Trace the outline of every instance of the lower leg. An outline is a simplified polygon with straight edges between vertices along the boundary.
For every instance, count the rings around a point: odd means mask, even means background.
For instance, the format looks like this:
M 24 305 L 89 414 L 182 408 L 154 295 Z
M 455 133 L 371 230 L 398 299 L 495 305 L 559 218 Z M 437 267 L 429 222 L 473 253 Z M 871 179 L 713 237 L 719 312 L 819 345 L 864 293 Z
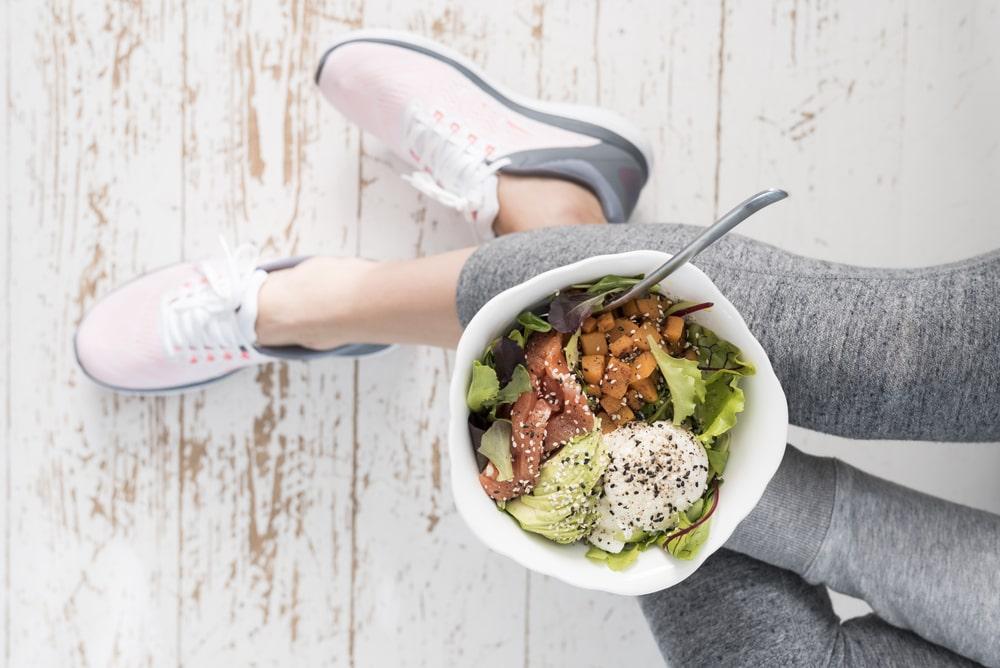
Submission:
M 424 258 L 380 262 L 357 258 L 313 257 L 290 269 L 270 273 L 258 296 L 257 343 L 268 346 L 296 344 L 315 349 L 328 349 L 348 342 L 425 344 L 454 348 L 462 331 L 455 305 L 456 289 L 461 268 L 474 249 L 468 248 Z M 588 189 L 568 181 L 552 178 L 500 175 L 498 189 L 500 209 L 493 226 L 498 235 L 549 227 L 604 223 L 600 202 Z
M 455 291 L 461 268 L 474 249 L 467 248 L 424 258 L 378 262 L 359 258 L 313 257 L 292 268 L 270 274 L 259 291 L 256 330 L 259 344 L 269 346 L 296 344 L 320 350 L 351 342 L 423 344 L 454 348 L 461 334 L 455 303 Z

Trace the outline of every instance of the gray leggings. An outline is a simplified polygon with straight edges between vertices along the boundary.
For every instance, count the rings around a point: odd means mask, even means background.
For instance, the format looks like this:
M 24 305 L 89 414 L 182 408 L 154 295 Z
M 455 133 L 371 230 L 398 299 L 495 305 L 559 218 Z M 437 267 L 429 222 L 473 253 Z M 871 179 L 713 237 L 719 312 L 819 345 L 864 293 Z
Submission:
M 1000 667 L 1000 517 L 931 497 L 863 473 L 837 460 L 808 456 L 790 447 L 762 500 L 726 545 L 688 579 L 676 587 L 640 598 L 640 603 L 665 658 L 674 666 L 767 665 L 973 665 L 973 661 Z M 950 441 L 1000 441 L 1000 251 L 948 266 L 907 270 L 866 269 L 803 258 L 745 238 L 730 235 L 696 260 L 740 311 L 768 353 L 789 399 L 790 421 L 796 425 L 844 437 Z M 463 324 L 493 295 L 542 271 L 596 254 L 641 249 L 675 251 L 700 230 L 680 225 L 607 225 L 549 229 L 500 238 L 475 251 L 462 270 L 456 298 Z M 822 585 L 866 600 L 876 614 L 840 623 Z

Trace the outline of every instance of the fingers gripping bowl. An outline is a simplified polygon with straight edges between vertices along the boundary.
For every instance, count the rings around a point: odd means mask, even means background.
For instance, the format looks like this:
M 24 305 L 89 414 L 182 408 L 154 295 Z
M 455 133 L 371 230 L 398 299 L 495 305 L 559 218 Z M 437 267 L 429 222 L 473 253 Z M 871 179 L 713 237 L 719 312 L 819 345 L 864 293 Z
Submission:
M 605 367 L 622 359 L 639 368 L 652 357 L 656 363 L 653 396 L 631 391 L 624 396 L 601 396 L 600 386 L 611 387 L 607 369 L 601 369 L 602 384 L 585 382 L 599 356 L 582 357 L 603 339 L 569 342 L 570 333 L 563 334 L 547 358 L 540 343 L 556 335 L 520 314 L 548 305 L 554 294 L 575 285 L 591 285 L 605 276 L 636 276 L 662 263 L 669 256 L 652 250 L 594 257 L 541 274 L 492 298 L 472 319 L 459 342 L 450 392 L 449 451 L 456 507 L 471 529 L 487 546 L 527 567 L 580 587 L 628 595 L 651 593 L 682 581 L 723 544 L 758 501 L 783 456 L 787 432 L 787 405 L 767 356 L 738 313 L 703 272 L 689 264 L 662 281 L 652 303 L 667 307 L 654 319 L 656 339 L 639 348 L 642 336 L 631 336 L 637 345 L 620 345 L 609 351 L 597 350 Z M 494 430 L 511 442 L 510 426 L 528 427 L 532 408 L 547 410 L 543 404 L 514 408 L 515 397 L 469 397 L 475 369 L 497 364 L 483 355 L 516 327 L 529 336 L 520 342 L 530 354 L 513 380 L 505 377 L 499 394 L 516 394 L 525 389 L 523 371 L 537 385 L 548 367 L 563 364 L 569 348 L 582 354 L 580 359 L 570 358 L 583 393 L 578 398 L 564 388 L 553 411 L 572 416 L 562 442 L 544 444 L 546 431 L 521 430 L 522 448 L 538 440 L 539 457 L 532 462 L 518 461 L 518 434 L 514 433 L 514 477 L 479 458 L 468 424 L 488 414 L 508 430 Z M 724 375 L 738 379 L 746 405 L 723 440 L 691 413 L 696 407 L 676 405 L 666 379 L 679 379 L 666 365 L 699 365 L 703 379 L 720 380 L 704 359 L 697 361 L 689 343 L 674 338 L 664 313 L 671 308 L 685 320 L 683 336 L 704 330 L 731 344 L 739 358 Z M 656 466 L 657 445 L 670 443 L 672 461 L 684 459 L 683 481 L 644 472 L 641 500 L 609 523 L 608 505 L 618 503 L 609 485 L 627 480 L 626 464 Z M 535 498 L 566 499 L 562 492 L 567 483 L 585 490 L 562 505 L 573 504 L 572 516 L 546 526 L 545 536 L 524 529 L 552 509 Z M 569 465 L 588 463 L 568 479 L 547 463 L 555 458 Z M 690 486 L 662 500 L 660 484 Z M 702 520 L 696 541 L 677 536 Z M 635 330 L 651 325 L 640 313 L 634 312 Z M 706 301 L 713 306 L 685 314 L 684 309 Z M 507 513 L 499 509 L 496 499 L 513 499 Z M 550 385 L 536 396 L 561 394 Z M 654 486 L 661 506 L 649 506 Z M 544 425 L 550 414 L 534 415 L 538 425 Z M 720 449 L 728 450 L 728 461 L 719 465 Z M 640 532 L 626 537 L 621 531 L 630 526 Z M 614 344 L 614 333 L 602 340 Z M 715 462 L 705 455 L 715 449 Z M 582 328 L 597 327 L 590 320 Z

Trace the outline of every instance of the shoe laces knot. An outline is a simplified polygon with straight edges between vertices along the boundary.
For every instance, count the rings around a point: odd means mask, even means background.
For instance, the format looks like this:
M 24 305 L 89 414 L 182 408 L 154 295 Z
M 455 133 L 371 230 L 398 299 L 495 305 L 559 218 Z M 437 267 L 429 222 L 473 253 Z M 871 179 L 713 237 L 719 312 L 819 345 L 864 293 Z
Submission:
M 187 282 L 179 289 L 165 295 L 161 301 L 162 337 L 166 353 L 171 357 L 201 351 L 246 352 L 252 344 L 242 333 L 238 318 L 238 310 L 249 282 L 258 265 L 259 252 L 253 244 L 240 245 L 234 250 L 220 237 L 224 255 L 196 264 L 200 278 Z
M 442 112 L 427 113 L 419 104 L 415 103 L 407 109 L 404 121 L 404 140 L 412 159 L 420 168 L 402 177 L 419 191 L 446 206 L 461 212 L 470 223 L 476 221 L 478 211 L 483 207 L 486 196 L 487 182 L 492 175 L 510 163 L 509 159 L 490 160 L 490 156 L 496 152 L 495 147 L 484 145 L 475 134 L 462 132 L 463 123 L 453 120 L 446 120 Z

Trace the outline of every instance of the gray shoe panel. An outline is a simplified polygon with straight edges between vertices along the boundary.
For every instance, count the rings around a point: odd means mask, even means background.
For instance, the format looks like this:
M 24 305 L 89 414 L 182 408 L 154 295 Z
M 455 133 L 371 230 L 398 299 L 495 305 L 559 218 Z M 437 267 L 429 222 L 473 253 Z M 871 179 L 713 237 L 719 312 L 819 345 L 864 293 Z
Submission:
M 601 143 L 594 146 L 529 150 L 510 155 L 511 164 L 500 169 L 502 173 L 529 175 L 554 176 L 573 181 L 589 188 L 600 200 L 604 214 L 608 222 L 626 222 L 632 213 L 648 177 L 643 165 L 635 161 L 630 154 L 613 145 Z

